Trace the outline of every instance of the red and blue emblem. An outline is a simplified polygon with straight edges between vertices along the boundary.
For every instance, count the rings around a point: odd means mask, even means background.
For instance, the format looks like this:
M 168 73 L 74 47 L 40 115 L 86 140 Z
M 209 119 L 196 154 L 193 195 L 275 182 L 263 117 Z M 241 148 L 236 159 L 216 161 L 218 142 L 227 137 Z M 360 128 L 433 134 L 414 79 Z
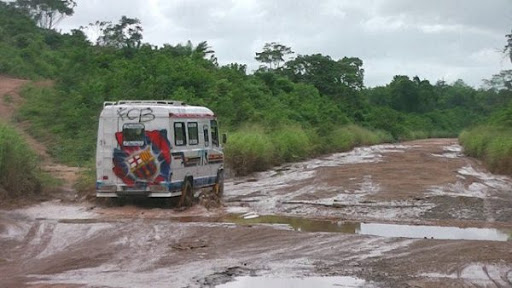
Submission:
M 170 177 L 170 163 L 171 165 L 170 143 L 167 137 L 167 130 L 145 131 L 145 140 L 143 145 L 139 147 L 133 147 L 123 146 L 123 132 L 118 132 L 115 134 L 119 147 L 114 149 L 113 160 L 114 164 L 113 171 L 116 176 L 123 180 L 126 185 L 133 185 L 137 182 L 143 182 L 149 184 L 157 184 L 169 181 Z

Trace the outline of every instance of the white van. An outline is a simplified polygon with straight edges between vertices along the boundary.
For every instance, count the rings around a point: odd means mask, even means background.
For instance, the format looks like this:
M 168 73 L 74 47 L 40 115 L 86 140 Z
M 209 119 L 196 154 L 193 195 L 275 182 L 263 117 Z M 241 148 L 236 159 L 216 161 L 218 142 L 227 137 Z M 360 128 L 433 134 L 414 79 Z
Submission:
M 178 101 L 119 101 L 117 102 L 105 102 L 99 120 L 96 159 L 97 180 L 96 185 L 96 197 L 144 196 L 149 197 L 169 197 L 180 196 L 180 205 L 187 206 L 193 202 L 195 188 L 211 187 L 214 193 L 222 194 L 224 181 L 223 167 L 224 157 L 219 139 L 218 121 L 215 115 L 208 107 L 190 106 Z

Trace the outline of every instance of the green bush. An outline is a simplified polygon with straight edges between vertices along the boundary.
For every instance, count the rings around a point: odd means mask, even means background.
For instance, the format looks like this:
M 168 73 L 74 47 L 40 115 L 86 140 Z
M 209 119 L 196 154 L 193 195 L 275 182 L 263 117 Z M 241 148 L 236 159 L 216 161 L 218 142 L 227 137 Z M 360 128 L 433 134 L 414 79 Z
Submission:
M 41 183 L 38 177 L 39 170 L 37 166 L 37 161 L 36 156 L 21 137 L 15 130 L 5 124 L 0 123 L 0 198 L 15 198 L 27 194 L 40 192 L 41 187 Z

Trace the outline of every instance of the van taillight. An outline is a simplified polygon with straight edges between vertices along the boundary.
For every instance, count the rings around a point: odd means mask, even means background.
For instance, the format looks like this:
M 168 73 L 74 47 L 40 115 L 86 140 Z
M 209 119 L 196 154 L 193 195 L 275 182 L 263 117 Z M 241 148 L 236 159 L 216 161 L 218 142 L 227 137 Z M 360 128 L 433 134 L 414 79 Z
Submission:
M 104 180 L 108 180 L 109 179 L 108 176 L 103 176 L 102 179 Z

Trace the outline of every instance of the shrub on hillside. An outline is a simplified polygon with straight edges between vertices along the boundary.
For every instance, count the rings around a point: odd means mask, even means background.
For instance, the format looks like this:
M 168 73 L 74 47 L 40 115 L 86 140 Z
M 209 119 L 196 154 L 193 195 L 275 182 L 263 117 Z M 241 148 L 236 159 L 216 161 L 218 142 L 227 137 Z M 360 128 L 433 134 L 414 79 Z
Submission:
M 26 194 L 40 192 L 41 184 L 37 176 L 38 170 L 36 156 L 29 148 L 24 139 L 11 128 L 4 124 L 0 123 L 0 198 L 13 198 L 22 196 Z

